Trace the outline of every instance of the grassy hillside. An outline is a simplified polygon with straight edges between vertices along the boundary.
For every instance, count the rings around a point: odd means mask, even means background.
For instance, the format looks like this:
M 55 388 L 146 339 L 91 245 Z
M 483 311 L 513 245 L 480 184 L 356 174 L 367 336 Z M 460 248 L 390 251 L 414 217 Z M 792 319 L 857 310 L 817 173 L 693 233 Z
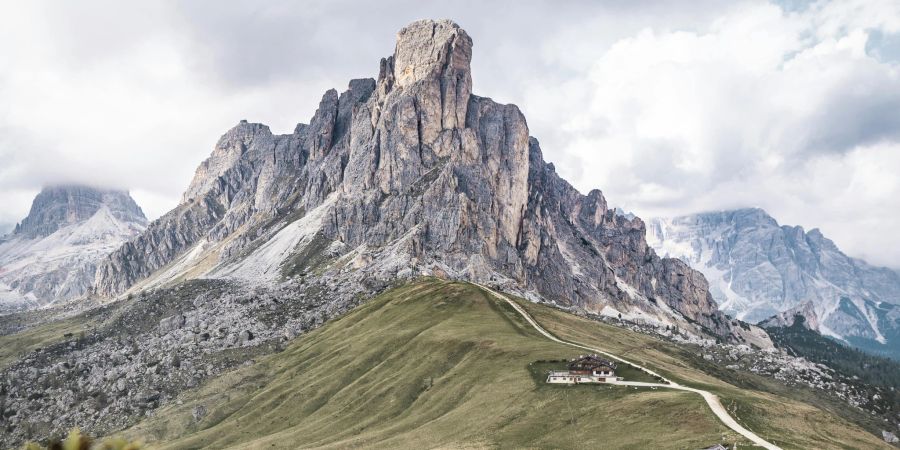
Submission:
M 717 421 L 700 397 L 686 392 L 604 386 L 548 386 L 541 382 L 542 361 L 573 357 L 578 351 L 543 338 L 506 304 L 495 301 L 470 284 L 429 281 L 417 282 L 388 292 L 314 332 L 295 340 L 286 350 L 229 373 L 178 399 L 181 404 L 169 406 L 124 433 L 146 441 L 154 448 L 242 448 L 355 447 L 408 448 L 441 447 L 642 448 L 698 448 L 723 440 L 749 445 Z M 684 381 L 717 389 L 751 417 L 744 424 L 791 448 L 878 448 L 883 443 L 859 428 L 805 404 L 763 393 L 747 393 L 698 371 L 662 348 L 670 344 L 528 303 L 529 309 L 553 332 L 636 356 Z M 197 422 L 193 412 L 209 411 Z
M 37 327 L 16 333 L 0 336 L 0 369 L 4 368 L 29 351 L 40 347 L 55 343 L 74 336 L 82 330 L 81 325 L 77 320 L 68 319 Z
M 592 321 L 541 305 L 520 301 L 519 303 L 549 331 L 562 338 L 600 347 L 638 363 L 643 364 L 679 383 L 716 393 L 741 424 L 771 442 L 784 448 L 810 449 L 841 448 L 865 449 L 874 448 L 892 448 L 854 423 L 865 423 L 873 433 L 885 426 L 859 410 L 855 410 L 842 401 L 824 396 L 809 389 L 786 386 L 772 379 L 746 372 L 731 370 L 705 361 L 695 349 L 674 345 L 642 334 L 625 331 L 620 328 Z

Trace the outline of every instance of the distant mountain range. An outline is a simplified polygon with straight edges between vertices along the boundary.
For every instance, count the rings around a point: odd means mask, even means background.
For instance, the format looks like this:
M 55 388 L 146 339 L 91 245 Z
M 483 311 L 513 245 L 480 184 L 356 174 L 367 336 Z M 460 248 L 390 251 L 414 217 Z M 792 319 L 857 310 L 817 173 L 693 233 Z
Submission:
M 66 185 L 45 188 L 34 199 L 29 215 L 13 229 L 12 233 L 0 238 L 0 313 L 32 308 L 76 298 L 85 294 L 93 283 L 97 264 L 104 257 L 143 230 L 147 223 L 144 214 L 127 192 L 98 189 L 86 186 Z
M 709 282 L 711 292 L 723 311 L 740 319 L 755 323 L 763 321 L 766 326 L 791 325 L 797 313 L 805 317 L 807 326 L 861 348 L 878 353 L 900 356 L 900 274 L 891 269 L 872 266 L 864 261 L 847 256 L 817 229 L 806 231 L 801 227 L 781 225 L 761 208 L 695 214 L 672 218 L 656 218 L 649 221 L 647 240 L 660 255 L 680 258 L 705 275 Z

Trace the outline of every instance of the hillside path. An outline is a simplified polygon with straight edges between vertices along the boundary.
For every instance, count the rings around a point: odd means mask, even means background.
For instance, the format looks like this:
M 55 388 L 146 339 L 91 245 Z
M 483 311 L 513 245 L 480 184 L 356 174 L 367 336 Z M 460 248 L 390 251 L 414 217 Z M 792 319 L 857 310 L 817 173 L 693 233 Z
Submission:
M 652 370 L 603 350 L 559 339 L 544 329 L 519 305 L 504 295 L 482 285 L 477 284 L 495 297 L 508 303 L 538 332 L 554 342 L 591 351 L 635 367 L 663 380 L 666 383 L 657 383 L 618 381 L 609 384 L 628 386 L 664 388 L 693 392 L 701 395 L 714 413 L 726 426 L 750 440 L 757 445 L 768 450 L 781 450 L 779 447 L 765 440 L 741 425 L 729 415 L 717 396 L 711 392 L 681 385 L 662 376 Z

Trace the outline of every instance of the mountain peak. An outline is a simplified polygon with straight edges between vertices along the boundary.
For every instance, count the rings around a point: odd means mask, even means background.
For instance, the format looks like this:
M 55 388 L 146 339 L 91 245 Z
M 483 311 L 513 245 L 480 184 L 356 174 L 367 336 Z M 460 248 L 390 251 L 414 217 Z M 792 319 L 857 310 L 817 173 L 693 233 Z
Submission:
M 466 32 L 455 23 L 445 20 L 422 20 L 414 22 L 399 31 L 395 51 L 391 60 L 393 77 L 396 88 L 406 89 L 421 83 L 433 86 L 440 90 L 440 98 L 444 99 L 442 118 L 443 129 L 460 128 L 465 124 L 467 108 L 472 89 L 472 83 L 470 67 L 472 55 L 472 40 Z
M 117 296 L 140 281 L 145 286 L 165 285 L 187 277 L 232 278 L 269 287 L 274 281 L 314 277 L 349 289 L 334 301 L 342 306 L 358 296 L 348 290 L 375 285 L 385 280 L 431 275 L 501 285 L 518 292 L 588 312 L 614 314 L 663 325 L 677 323 L 692 330 L 736 339 L 744 333 L 717 311 L 702 276 L 680 261 L 657 258 L 645 243 L 645 223 L 616 216 L 598 189 L 584 197 L 545 163 L 537 140 L 530 137 L 525 117 L 515 105 L 505 105 L 473 94 L 471 76 L 472 40 L 464 30 L 449 20 L 416 21 L 399 31 L 393 55 L 381 60 L 378 77 L 351 81 L 346 92 L 327 91 L 312 118 L 289 135 L 274 135 L 267 129 L 244 123 L 221 139 L 209 159 L 202 164 L 185 196 L 187 201 L 155 222 L 140 236 L 110 255 L 99 267 L 95 284 L 99 296 Z M 159 270 L 178 258 L 185 263 L 170 270 Z
M 102 189 L 88 186 L 68 184 L 45 187 L 34 199 L 29 215 L 17 226 L 13 234 L 0 239 L 0 314 L 78 298 L 87 292 L 93 279 L 97 262 L 144 229 L 148 222 L 141 209 L 126 191 Z
M 412 23 L 399 31 L 394 56 L 394 77 L 398 86 L 402 87 L 410 85 L 421 80 L 457 75 L 467 76 L 469 73 L 472 54 L 472 41 L 466 32 L 455 23 L 449 20 L 421 20 Z
M 807 301 L 795 307 L 782 312 L 771 317 L 761 322 L 760 325 L 764 327 L 788 327 L 793 326 L 800 317 L 803 321 L 803 326 L 811 330 L 818 331 L 820 325 L 813 301 Z
M 242 120 L 225 133 L 218 141 L 212 154 L 196 169 L 195 176 L 182 198 L 183 203 L 200 196 L 208 191 L 217 178 L 233 166 L 248 150 L 251 144 L 257 137 L 262 135 L 271 136 L 271 131 L 267 125 L 256 123 L 251 123 L 246 120 Z
M 900 279 L 891 269 L 875 267 L 846 255 L 816 227 L 806 232 L 802 226 L 780 225 L 760 208 L 737 210 L 655 219 L 648 231 L 649 238 L 657 252 L 679 257 L 703 271 L 710 283 L 710 290 L 725 312 L 747 321 L 763 321 L 764 326 L 792 326 L 797 315 L 803 316 L 807 327 L 848 341 L 861 348 L 884 351 L 896 343 L 897 316 L 879 305 L 899 303 Z
M 32 238 L 48 236 L 64 226 L 88 220 L 105 205 L 116 218 L 125 221 L 146 224 L 147 220 L 143 212 L 126 191 L 101 189 L 83 185 L 71 184 L 45 186 L 34 199 L 29 214 L 15 229 L 14 234 Z
M 778 225 L 777 221 L 769 214 L 764 209 L 756 207 L 749 207 L 747 208 L 741 208 L 724 212 L 736 219 L 739 219 L 745 221 L 752 221 L 760 223 L 770 223 L 776 226 Z

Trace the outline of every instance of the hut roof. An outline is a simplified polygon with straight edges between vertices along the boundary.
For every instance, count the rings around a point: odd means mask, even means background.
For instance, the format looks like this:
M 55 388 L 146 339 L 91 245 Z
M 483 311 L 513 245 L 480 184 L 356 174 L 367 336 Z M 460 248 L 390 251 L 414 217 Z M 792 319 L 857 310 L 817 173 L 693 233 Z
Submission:
M 573 359 L 568 365 L 569 370 L 590 370 L 600 368 L 608 368 L 614 370 L 616 369 L 616 364 L 609 360 L 602 358 L 595 354 L 589 355 L 581 355 L 580 357 Z

